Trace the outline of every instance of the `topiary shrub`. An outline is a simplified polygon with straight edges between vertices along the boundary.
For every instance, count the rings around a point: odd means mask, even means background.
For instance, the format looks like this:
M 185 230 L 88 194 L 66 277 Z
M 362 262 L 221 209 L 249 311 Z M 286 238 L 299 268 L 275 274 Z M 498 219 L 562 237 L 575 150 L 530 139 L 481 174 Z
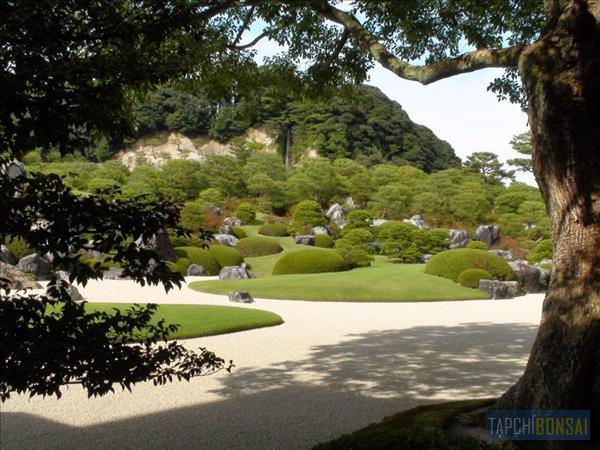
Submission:
M 171 271 L 180 273 L 181 275 L 186 276 L 188 267 L 191 265 L 191 261 L 187 258 L 178 258 L 177 261 L 173 262 L 169 262 L 167 263 Z
M 243 228 L 234 226 L 232 228 L 232 232 L 235 237 L 239 239 L 242 239 L 247 237 L 247 234 Z
M 325 248 L 333 248 L 335 244 L 334 240 L 328 235 L 320 234 L 314 236 L 315 242 L 314 246 L 315 245 L 316 247 Z
M 234 216 L 238 218 L 243 224 L 248 224 L 255 220 L 256 216 L 256 210 L 251 204 L 247 203 L 242 203 L 235 209 Z
M 318 203 L 312 200 L 303 200 L 295 206 L 293 215 L 289 230 L 290 234 L 296 234 L 300 228 L 305 227 L 321 226 L 327 224 L 321 209 Z
M 470 249 L 463 248 L 444 251 L 433 256 L 426 265 L 425 269 L 425 273 L 444 277 L 452 280 L 456 282 L 460 274 L 467 269 L 475 268 L 482 269 L 490 273 L 494 279 L 505 280 L 514 280 L 514 274 L 507 262 L 500 257 L 494 254 L 484 250 Z
M 174 249 L 179 259 L 180 258 L 187 258 L 191 263 L 203 266 L 208 275 L 218 275 L 221 268 L 217 260 L 209 250 L 195 247 L 178 247 Z
M 209 248 L 209 252 L 213 255 L 221 267 L 230 266 L 239 266 L 244 262 L 244 258 L 241 253 L 237 250 L 233 248 L 227 246 L 221 245 L 211 245 Z
M 371 228 L 373 220 L 371 213 L 365 210 L 354 210 L 348 214 L 347 218 L 347 222 L 344 228 L 344 231 L 348 230 L 364 228 Z
M 479 281 L 482 279 L 493 279 L 493 276 L 488 272 L 482 269 L 467 269 L 461 273 L 458 278 L 457 281 L 459 284 L 465 287 L 477 289 L 479 286 Z
M 323 249 L 306 249 L 289 253 L 283 256 L 278 260 L 273 269 L 273 275 L 298 274 L 333 272 L 348 270 L 349 268 L 341 256 L 333 250 Z
M 279 237 L 288 236 L 287 226 L 283 224 L 279 223 L 267 223 L 259 228 L 258 233 L 262 235 Z
M 279 253 L 284 250 L 279 243 L 273 239 L 262 237 L 247 237 L 239 240 L 236 245 L 236 249 L 245 257 L 265 256 Z
M 488 250 L 488 248 L 487 244 L 481 241 L 470 241 L 466 246 L 465 248 L 474 249 L 484 250 Z
M 552 240 L 547 239 L 539 242 L 528 256 L 527 258 L 528 262 L 532 263 L 536 263 L 544 259 L 552 259 L 553 253 L 553 247 Z

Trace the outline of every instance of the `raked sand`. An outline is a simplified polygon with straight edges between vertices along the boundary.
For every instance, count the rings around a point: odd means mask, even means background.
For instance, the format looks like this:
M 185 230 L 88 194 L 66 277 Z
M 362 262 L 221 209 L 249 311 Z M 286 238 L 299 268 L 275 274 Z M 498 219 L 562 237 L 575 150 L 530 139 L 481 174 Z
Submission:
M 60 400 L 14 396 L 1 406 L 0 445 L 2 449 L 224 449 L 289 449 L 304 448 L 354 430 L 396 412 L 422 404 L 445 400 L 498 396 L 517 380 L 523 369 L 539 322 L 543 295 L 535 294 L 512 300 L 408 303 L 357 303 L 257 300 L 251 307 L 272 311 L 282 316 L 286 323 L 280 326 L 185 341 L 190 348 L 204 346 L 236 364 L 234 371 L 156 387 L 149 383 L 134 386 L 133 393 L 118 391 L 105 397 L 89 399 L 79 387 L 69 387 Z M 226 297 L 199 293 L 186 287 L 166 295 L 159 287 L 140 287 L 129 281 L 90 282 L 82 291 L 88 301 L 227 304 Z

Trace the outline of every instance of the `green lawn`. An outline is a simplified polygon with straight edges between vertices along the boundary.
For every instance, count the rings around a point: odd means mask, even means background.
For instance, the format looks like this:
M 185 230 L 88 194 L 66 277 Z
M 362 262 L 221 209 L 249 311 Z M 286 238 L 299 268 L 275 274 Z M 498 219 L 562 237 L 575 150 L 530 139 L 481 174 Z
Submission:
M 155 322 L 162 318 L 169 324 L 179 324 L 179 330 L 169 338 L 173 339 L 182 339 L 223 334 L 282 324 L 284 320 L 279 316 L 271 312 L 255 309 L 226 306 L 202 305 L 162 304 L 158 309 L 153 320 Z M 98 310 L 107 312 L 111 312 L 114 307 L 123 311 L 131 307 L 131 304 L 121 303 L 86 303 L 86 309 L 90 311 Z
M 225 294 L 231 290 L 248 291 L 253 297 L 292 300 L 379 302 L 454 300 L 487 299 L 487 295 L 481 291 L 464 287 L 447 279 L 423 273 L 424 264 L 391 264 L 383 258 L 377 258 L 373 266 L 345 272 L 330 273 L 274 276 L 249 280 L 230 280 L 200 281 L 189 284 L 191 288 L 199 291 L 218 294 Z

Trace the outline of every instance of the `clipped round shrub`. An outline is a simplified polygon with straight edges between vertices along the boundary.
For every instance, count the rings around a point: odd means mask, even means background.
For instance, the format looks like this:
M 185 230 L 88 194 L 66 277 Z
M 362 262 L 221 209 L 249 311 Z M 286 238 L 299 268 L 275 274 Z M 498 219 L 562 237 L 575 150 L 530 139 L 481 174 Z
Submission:
M 247 235 L 244 229 L 240 227 L 234 226 L 232 228 L 232 232 L 235 237 L 239 239 L 242 239 L 247 237 Z
M 328 235 L 323 234 L 319 234 L 314 236 L 315 243 L 315 247 L 326 248 L 333 248 L 335 244 L 334 240 Z
M 236 249 L 245 257 L 265 256 L 279 253 L 284 250 L 279 243 L 273 239 L 262 237 L 247 237 L 239 240 L 236 245 Z
M 175 251 L 178 258 L 186 258 L 192 263 L 202 266 L 206 271 L 208 275 L 218 275 L 221 268 L 217 260 L 209 250 L 195 247 L 176 247 Z
M 493 279 L 492 275 L 488 272 L 482 269 L 467 269 L 461 273 L 458 278 L 457 281 L 459 284 L 465 287 L 477 289 L 479 286 L 479 281 L 482 279 Z
M 444 277 L 452 280 L 456 282 L 460 274 L 465 270 L 474 268 L 486 270 L 494 279 L 505 280 L 514 280 L 514 274 L 511 268 L 505 260 L 498 256 L 485 250 L 460 248 L 441 252 L 433 256 L 426 265 L 425 269 L 425 273 Z
M 308 227 L 321 226 L 326 224 L 326 220 L 318 203 L 313 200 L 303 200 L 294 207 L 294 211 L 291 223 L 289 227 L 290 233 L 298 234 L 301 227 Z
M 167 263 L 171 271 L 177 272 L 184 276 L 186 276 L 188 267 L 191 265 L 191 261 L 187 258 L 179 258 L 174 262 L 169 262 Z
M 267 223 L 259 228 L 258 233 L 262 235 L 269 236 L 282 237 L 288 235 L 287 226 L 281 223 Z
M 341 256 L 336 251 L 325 249 L 307 249 L 305 250 L 300 250 L 286 254 L 277 261 L 273 269 L 273 275 L 298 274 L 333 272 L 348 270 L 349 268 Z
M 488 248 L 487 244 L 481 241 L 470 241 L 466 246 L 465 248 L 483 250 L 488 250 Z
M 227 246 L 221 245 L 211 245 L 208 250 L 214 257 L 218 263 L 221 267 L 230 266 L 239 266 L 244 262 L 244 258 L 241 253 L 237 250 L 233 248 Z
M 242 224 L 246 224 L 250 223 L 255 220 L 256 216 L 256 210 L 251 204 L 247 203 L 242 203 L 235 209 L 234 216 L 238 218 L 242 223 Z
M 198 236 L 192 234 L 188 236 L 181 236 L 171 235 L 169 236 L 171 245 L 174 247 L 201 247 L 204 245 L 204 241 Z

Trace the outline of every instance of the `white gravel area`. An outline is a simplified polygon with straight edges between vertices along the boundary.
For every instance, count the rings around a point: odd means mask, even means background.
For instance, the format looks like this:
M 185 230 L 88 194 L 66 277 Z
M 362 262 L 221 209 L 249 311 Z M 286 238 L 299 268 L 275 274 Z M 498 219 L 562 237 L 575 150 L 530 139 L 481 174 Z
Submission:
M 135 386 L 132 393 L 118 391 L 105 397 L 89 399 L 79 387 L 66 388 L 62 399 L 15 396 L 1 405 L 0 444 L 1 449 L 291 449 L 304 448 L 354 430 L 398 411 L 434 401 L 498 396 L 517 380 L 525 365 L 540 318 L 543 294 L 532 294 L 512 300 L 404 303 L 353 303 L 288 301 L 259 299 L 249 307 L 272 311 L 282 316 L 286 323 L 279 326 L 185 341 L 191 347 L 204 346 L 236 364 L 234 371 L 158 387 L 148 383 Z M 199 293 L 186 287 L 167 294 L 160 287 L 141 287 L 130 281 L 112 281 L 91 282 L 81 290 L 88 301 L 230 304 L 224 296 Z

